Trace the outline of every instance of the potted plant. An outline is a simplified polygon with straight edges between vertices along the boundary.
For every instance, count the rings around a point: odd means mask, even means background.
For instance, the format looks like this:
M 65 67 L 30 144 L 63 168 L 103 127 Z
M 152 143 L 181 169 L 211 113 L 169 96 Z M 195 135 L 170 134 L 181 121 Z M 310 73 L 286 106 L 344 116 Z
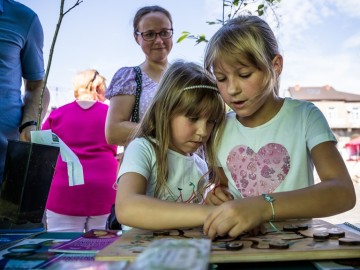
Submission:
M 44 227 L 42 221 L 44 211 L 55 168 L 59 153 L 59 147 L 28 142 L 9 140 L 7 149 L 3 181 L 1 186 L 0 203 L 0 230 L 27 229 L 38 229 L 42 230 Z M 59 20 L 58 21 L 50 50 L 49 57 L 44 79 L 44 83 L 40 97 L 37 123 L 36 130 L 39 131 L 41 126 L 42 104 L 43 96 L 46 86 L 57 36 L 60 28 L 63 17 L 71 10 L 83 1 L 77 0 L 73 6 L 64 12 L 64 4 L 65 0 L 61 0 Z M 54 136 L 54 140 L 59 139 Z

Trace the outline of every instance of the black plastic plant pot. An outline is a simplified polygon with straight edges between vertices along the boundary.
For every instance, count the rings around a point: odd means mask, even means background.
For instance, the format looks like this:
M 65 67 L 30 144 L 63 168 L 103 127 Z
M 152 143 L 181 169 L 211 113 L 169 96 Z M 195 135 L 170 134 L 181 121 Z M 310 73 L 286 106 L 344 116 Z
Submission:
M 0 197 L 0 223 L 13 224 L 39 223 L 41 224 L 52 179 L 59 152 L 58 147 L 18 141 L 9 140 L 7 149 L 4 174 Z

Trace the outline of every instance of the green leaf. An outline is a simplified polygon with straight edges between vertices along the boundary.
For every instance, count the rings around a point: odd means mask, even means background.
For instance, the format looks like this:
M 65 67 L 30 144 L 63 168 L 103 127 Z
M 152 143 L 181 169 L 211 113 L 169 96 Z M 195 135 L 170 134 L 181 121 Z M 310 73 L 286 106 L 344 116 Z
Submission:
M 191 34 L 189 32 L 185 31 L 183 31 L 181 36 L 177 39 L 177 43 L 179 43 L 185 39 L 189 37 L 188 36 Z
M 262 16 L 264 13 L 264 6 L 265 5 L 262 4 L 258 5 L 257 12 L 259 16 Z
M 212 21 L 207 21 L 205 22 L 209 25 L 211 25 L 218 24 L 216 22 Z
M 209 41 L 205 38 L 207 37 L 203 34 L 202 35 L 198 35 L 196 42 L 196 46 L 197 45 L 202 42 L 208 43 L 207 42 Z

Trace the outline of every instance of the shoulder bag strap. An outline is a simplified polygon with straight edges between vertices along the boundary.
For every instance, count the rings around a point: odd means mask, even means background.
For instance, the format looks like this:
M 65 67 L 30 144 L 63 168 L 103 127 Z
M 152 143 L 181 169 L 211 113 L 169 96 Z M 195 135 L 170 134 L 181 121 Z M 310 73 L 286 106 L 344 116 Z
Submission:
M 139 121 L 139 107 L 140 99 L 142 88 L 142 75 L 141 70 L 139 66 L 135 66 L 134 69 L 136 74 L 135 79 L 135 80 L 137 84 L 135 100 L 135 103 L 132 114 L 131 121 L 132 122 L 138 123 Z

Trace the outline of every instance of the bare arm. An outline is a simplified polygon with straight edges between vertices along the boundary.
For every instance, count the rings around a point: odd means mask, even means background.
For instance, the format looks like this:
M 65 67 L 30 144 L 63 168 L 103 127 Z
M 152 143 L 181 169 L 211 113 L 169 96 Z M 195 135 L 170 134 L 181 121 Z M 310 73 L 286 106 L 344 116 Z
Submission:
M 203 225 L 205 219 L 213 208 L 214 207 L 203 205 L 166 201 L 147 196 L 146 191 L 147 181 L 143 176 L 137 173 L 126 173 L 120 178 L 117 190 L 116 203 L 116 216 L 120 223 L 133 227 L 156 230 L 189 227 L 194 227 Z
M 43 80 L 35 81 L 29 81 L 24 79 L 25 93 L 24 98 L 23 117 L 21 123 L 22 124 L 26 122 L 34 120 L 35 122 L 37 119 L 39 108 L 39 103 L 42 90 L 43 86 Z M 46 114 L 49 105 L 50 99 L 50 94 L 48 88 L 46 87 L 43 97 L 42 106 L 43 107 L 41 119 L 43 120 Z M 36 129 L 36 126 L 29 126 L 24 128 L 20 136 L 20 141 L 30 141 L 30 131 Z
M 105 131 L 106 139 L 109 144 L 114 144 L 118 145 L 127 146 L 129 138 L 134 130 L 136 128 L 137 124 L 130 121 L 131 116 L 135 102 L 135 96 L 131 95 L 119 95 L 111 98 L 105 126 Z
M 317 184 L 301 190 L 292 192 L 287 196 L 282 195 L 279 199 L 279 204 L 281 204 L 279 218 L 301 218 L 324 217 L 334 215 L 349 210 L 355 206 L 356 198 L 354 187 L 352 181 L 345 164 L 341 156 L 333 142 L 324 142 L 315 147 L 314 148 L 311 153 L 317 172 L 320 178 L 321 182 Z M 285 203 L 291 195 L 291 201 L 294 201 L 294 205 L 298 210 L 294 212 L 292 206 Z
M 311 154 L 321 182 L 315 185 L 302 189 L 286 192 L 282 192 L 271 194 L 274 198 L 275 218 L 281 220 L 281 219 L 316 218 L 334 215 L 351 209 L 355 204 L 356 200 L 354 188 L 353 184 L 344 162 L 334 143 L 332 142 L 324 142 L 315 147 L 312 151 Z M 264 200 L 261 196 L 256 196 L 224 203 L 209 215 L 204 226 L 204 231 L 212 238 L 218 235 L 230 234 L 232 236 L 238 235 L 242 232 L 251 229 L 272 218 L 272 211 L 269 203 Z

